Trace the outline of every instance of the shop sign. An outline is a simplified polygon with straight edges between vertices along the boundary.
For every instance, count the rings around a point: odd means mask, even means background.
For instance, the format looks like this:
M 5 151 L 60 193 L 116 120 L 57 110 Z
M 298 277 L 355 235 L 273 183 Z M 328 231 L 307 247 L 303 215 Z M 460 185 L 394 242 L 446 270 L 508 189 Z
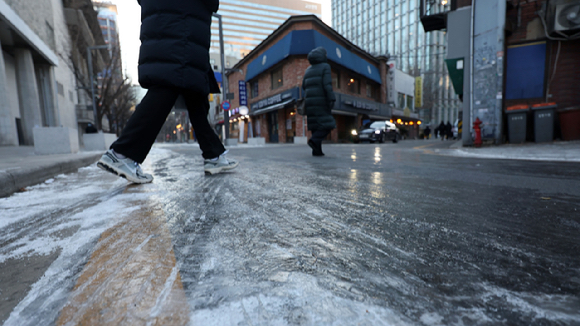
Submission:
M 247 95 L 246 82 L 242 80 L 240 80 L 239 83 L 239 105 L 242 106 L 247 106 Z
M 389 103 L 396 104 L 397 100 L 397 92 L 395 88 L 395 76 L 396 66 L 395 61 L 388 61 L 387 64 L 388 68 L 387 75 L 387 103 Z
M 415 80 L 415 98 L 414 96 L 415 104 L 415 108 L 419 108 L 423 106 L 423 94 L 422 92 L 423 88 L 422 77 L 416 77 Z
M 356 109 L 366 110 L 371 111 L 378 111 L 378 106 L 379 105 L 368 102 L 360 100 L 353 100 L 348 99 L 341 101 L 346 105 L 351 106 Z
M 264 99 L 252 104 L 251 109 L 252 112 L 257 110 L 281 103 L 289 100 L 294 98 L 298 98 L 298 88 L 296 87 L 291 89 Z

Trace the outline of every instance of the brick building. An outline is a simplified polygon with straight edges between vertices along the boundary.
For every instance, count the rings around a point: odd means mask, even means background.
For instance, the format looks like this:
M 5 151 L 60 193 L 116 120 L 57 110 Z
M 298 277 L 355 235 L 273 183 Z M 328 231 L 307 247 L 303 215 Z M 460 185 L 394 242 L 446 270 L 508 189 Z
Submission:
M 509 128 L 510 119 L 526 120 L 526 113 L 516 117 L 510 109 L 516 107 L 533 108 L 527 112 L 527 140 L 535 140 L 535 114 L 538 110 L 533 105 L 555 103 L 558 109 L 552 113 L 545 111 L 555 121 L 552 127 L 548 121 L 547 128 L 553 128 L 553 138 L 567 140 L 580 139 L 580 88 L 580 2 L 576 0 L 538 0 L 532 1 L 506 0 L 451 0 L 449 12 L 441 13 L 445 19 L 441 20 L 436 17 L 422 16 L 422 20 L 441 22 L 434 29 L 446 29 L 448 36 L 447 64 L 457 93 L 463 95 L 463 113 L 464 127 L 468 132 L 463 135 L 463 145 L 472 144 L 471 124 L 477 117 L 485 123 L 482 132 L 483 138 L 497 143 L 510 141 Z
M 301 96 L 302 77 L 309 66 L 307 55 L 314 47 L 322 46 L 327 50 L 329 63 L 332 69 L 333 89 L 337 96 L 337 101 L 332 112 L 338 127 L 332 131 L 328 139 L 334 142 L 350 141 L 352 129 L 358 128 L 364 120 L 391 119 L 391 109 L 386 103 L 386 88 L 387 58 L 372 56 L 344 38 L 314 15 L 304 16 L 292 16 L 237 64 L 228 76 L 229 90 L 235 94 L 230 115 L 230 137 L 245 141 L 252 137 L 263 137 L 267 142 L 294 143 L 305 143 L 310 134 L 307 130 L 306 120 L 303 116 L 296 114 L 296 102 Z M 240 94 L 244 94 L 245 88 L 247 97 L 247 105 L 240 105 Z

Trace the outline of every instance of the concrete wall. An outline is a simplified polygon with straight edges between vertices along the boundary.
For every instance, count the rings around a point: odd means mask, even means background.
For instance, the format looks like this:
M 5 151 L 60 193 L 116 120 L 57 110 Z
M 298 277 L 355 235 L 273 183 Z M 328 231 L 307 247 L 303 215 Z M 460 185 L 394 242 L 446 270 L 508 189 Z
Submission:
M 504 41 L 506 4 L 506 0 L 487 0 L 485 1 L 475 1 L 475 8 L 473 46 L 474 55 L 473 66 L 473 96 L 472 119 L 479 118 L 482 122 L 482 139 L 487 140 L 492 140 L 496 143 L 503 141 L 502 111 L 503 75 L 504 66 L 503 59 L 505 46 Z
M 74 74 L 67 59 L 72 51 L 71 40 L 64 16 L 64 9 L 62 4 L 62 0 L 51 0 L 53 9 L 54 32 L 56 41 L 57 41 L 55 51 L 63 55 L 58 66 L 54 67 L 54 81 L 53 86 L 56 102 L 56 111 L 58 112 L 57 125 L 77 129 L 77 124 L 74 99 L 75 85 Z M 59 93 L 59 87 L 63 91 Z
M 447 59 L 464 58 L 463 93 L 462 113 L 459 118 L 463 121 L 463 130 L 462 137 L 463 145 L 472 145 L 471 129 L 472 125 L 471 121 L 470 106 L 470 90 L 471 50 L 470 46 L 471 20 L 471 6 L 467 6 L 451 12 L 447 15 L 448 45 L 448 50 Z
M 54 28 L 53 6 L 54 0 L 4 0 L 41 40 L 50 47 L 53 51 L 56 50 L 56 45 L 54 32 L 55 26 Z

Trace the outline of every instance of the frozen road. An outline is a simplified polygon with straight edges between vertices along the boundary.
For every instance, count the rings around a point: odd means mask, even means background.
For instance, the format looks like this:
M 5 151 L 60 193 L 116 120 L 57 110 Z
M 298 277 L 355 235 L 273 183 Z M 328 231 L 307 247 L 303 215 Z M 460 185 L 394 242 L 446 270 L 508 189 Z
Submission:
M 0 321 L 7 325 L 380 325 L 580 325 L 580 164 L 461 158 L 433 155 L 441 144 L 406 141 L 395 144 L 364 144 L 324 145 L 325 157 L 312 157 L 307 146 L 289 145 L 230 149 L 230 155 L 240 161 L 240 166 L 230 173 L 205 177 L 199 149 L 194 145 L 161 145 L 154 148 L 143 168 L 155 176 L 153 184 L 134 186 L 93 166 L 68 175 L 62 175 L 0 201 Z

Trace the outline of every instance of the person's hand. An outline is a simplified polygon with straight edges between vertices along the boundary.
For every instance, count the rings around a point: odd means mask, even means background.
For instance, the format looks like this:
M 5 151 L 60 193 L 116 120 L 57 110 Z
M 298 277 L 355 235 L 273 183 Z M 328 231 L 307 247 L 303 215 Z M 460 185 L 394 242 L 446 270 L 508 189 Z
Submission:
M 333 108 L 335 104 L 335 100 L 333 100 L 329 102 L 329 108 L 332 109 Z

